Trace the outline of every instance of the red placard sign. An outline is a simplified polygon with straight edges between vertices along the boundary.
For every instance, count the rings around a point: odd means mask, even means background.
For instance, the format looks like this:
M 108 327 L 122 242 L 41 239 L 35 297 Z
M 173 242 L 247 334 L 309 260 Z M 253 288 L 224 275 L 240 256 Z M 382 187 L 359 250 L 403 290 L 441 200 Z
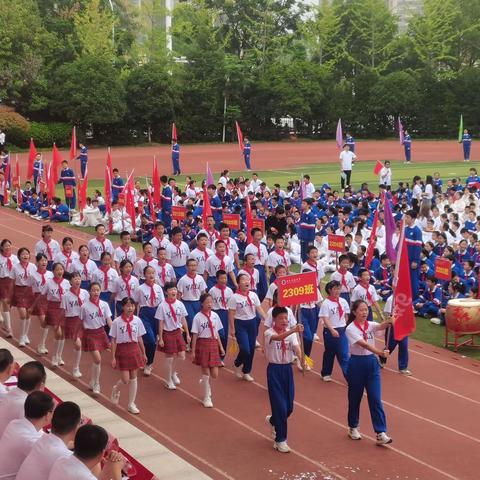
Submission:
M 73 198 L 74 193 L 73 186 L 71 185 L 67 185 L 64 187 L 65 193 L 65 197 L 70 199 Z
M 239 230 L 240 228 L 240 215 L 238 214 L 223 214 L 223 223 L 227 224 L 232 230 Z
M 186 215 L 186 208 L 183 206 L 172 206 L 172 219 L 179 221 L 183 221 L 185 219 Z
M 261 230 L 264 235 L 265 231 L 265 223 L 264 219 L 254 218 L 252 220 L 252 230 L 253 228 L 257 228 L 261 229 Z
M 304 273 L 285 276 L 276 279 L 275 283 L 278 285 L 278 300 L 280 306 L 289 306 L 318 301 L 317 276 L 316 272 L 308 272 Z
M 329 234 L 328 237 L 328 250 L 343 253 L 345 252 L 345 237 L 341 235 Z
M 118 197 L 118 201 L 117 202 L 118 206 L 123 207 L 125 206 L 125 194 L 123 193 L 119 193 Z
M 451 280 L 452 262 L 445 258 L 437 257 L 435 261 L 435 277 L 440 280 Z

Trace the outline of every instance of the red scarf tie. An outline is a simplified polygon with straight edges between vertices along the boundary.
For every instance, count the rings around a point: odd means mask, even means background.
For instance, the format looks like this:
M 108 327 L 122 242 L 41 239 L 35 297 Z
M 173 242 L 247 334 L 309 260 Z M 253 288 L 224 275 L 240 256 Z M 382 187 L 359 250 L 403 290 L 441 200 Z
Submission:
M 211 248 L 215 242 L 213 240 L 214 238 L 217 239 L 217 232 L 214 231 L 212 235 L 207 229 L 207 233 L 209 236 L 209 241 Z
M 242 296 L 246 297 L 247 301 L 249 307 L 253 307 L 253 303 L 250 297 L 250 292 L 244 293 L 239 290 L 238 289 L 236 293 Z
M 288 268 L 288 265 L 284 250 L 280 250 L 276 249 L 275 252 L 278 255 L 282 257 L 284 266 L 287 268 Z
M 335 297 L 334 297 L 331 296 L 327 297 L 330 301 L 337 304 L 339 317 L 340 321 L 343 317 L 344 313 L 344 311 L 341 305 L 340 299 Z
M 311 263 L 310 259 L 309 261 L 308 259 L 307 263 L 309 266 L 313 268 L 316 273 L 318 273 L 318 267 L 317 262 Z
M 73 293 L 77 298 L 78 302 L 78 306 L 81 307 L 83 303 L 80 297 L 81 288 L 77 288 L 75 291 L 73 288 L 70 288 L 71 293 Z
M 83 274 L 85 277 L 85 281 L 89 281 L 89 276 L 87 267 L 88 259 L 84 262 L 81 258 L 80 261 L 80 262 L 83 266 Z
M 100 299 L 97 299 L 96 301 L 91 298 L 90 299 L 91 303 L 97 307 L 99 317 L 102 317 L 103 319 L 103 312 L 100 306 Z
M 386 282 L 388 278 L 388 271 L 385 267 L 383 270 L 382 268 L 383 280 Z
M 372 295 L 369 290 L 369 285 L 366 287 L 363 285 L 359 283 L 359 285 L 363 288 L 364 288 L 367 299 L 370 304 L 369 306 L 371 306 L 372 305 L 374 301 Z
M 48 240 L 48 242 L 44 240 L 45 246 L 46 244 L 48 259 L 49 261 L 53 260 L 53 253 L 51 249 L 50 244 L 51 240 Z
M 341 276 L 341 283 L 344 288 L 348 289 L 348 286 L 346 280 L 346 275 L 347 271 L 342 269 L 338 269 L 338 272 Z
M 207 249 L 201 250 L 202 249 L 198 249 L 199 251 L 203 253 L 205 262 L 206 262 L 209 257 L 208 252 L 207 254 Z
M 195 272 L 193 275 L 192 275 L 188 273 L 187 276 L 192 280 L 192 284 L 191 289 L 192 287 L 192 291 L 196 291 L 197 290 L 197 286 L 195 282 L 196 274 Z
M 155 304 L 156 300 L 156 296 L 154 286 L 154 282 L 151 283 L 145 282 L 146 285 L 149 286 L 150 290 L 150 306 L 152 307 L 156 306 Z
M 224 260 L 225 256 L 220 257 L 216 252 L 216 257 L 220 260 L 220 264 L 219 269 L 221 270 L 225 270 L 225 262 Z
M 226 300 L 225 295 L 226 286 L 223 286 L 217 283 L 216 286 L 221 292 L 221 300 L 223 308 L 227 309 L 227 304 Z M 480 293 L 480 290 L 479 291 Z
M 129 277 L 121 277 L 124 282 L 127 293 L 127 296 L 131 298 L 131 288 L 129 283 L 131 279 L 131 275 L 127 276 Z
M 13 263 L 11 259 L 11 254 L 7 256 L 4 257 L 7 259 L 7 268 L 9 272 L 11 271 L 13 267 Z
M 224 242 L 226 246 L 226 256 L 230 255 L 229 254 L 230 238 L 226 239 L 223 239 Z
M 261 245 L 259 242 L 258 244 L 254 243 L 253 244 L 257 249 L 257 253 L 258 259 L 260 263 L 262 262 L 261 257 Z
M 160 265 L 161 269 L 161 279 L 163 284 L 167 283 L 166 282 L 166 266 L 164 265 Z
M 58 278 L 56 277 L 52 278 L 58 287 L 58 293 L 61 301 L 63 294 L 64 293 L 61 284 L 63 280 L 63 277 Z
M 146 266 L 150 266 L 150 262 L 154 260 L 155 259 L 151 256 L 144 256 L 143 258 L 146 263 Z
M 96 239 L 100 244 L 101 242 L 102 248 L 102 253 L 106 251 L 105 243 L 106 239 L 105 238 L 101 239 L 97 237 Z
M 22 267 L 24 271 L 24 278 L 26 282 L 28 279 L 28 269 L 29 263 L 27 262 L 26 264 L 22 263 L 21 264 Z
M 124 322 L 126 323 L 127 327 L 127 331 L 131 341 L 133 341 L 133 333 L 131 324 L 133 320 L 133 315 L 132 315 L 128 317 L 124 314 L 122 313 L 121 317 Z
M 101 265 L 100 268 L 104 275 L 104 282 L 103 289 L 104 291 L 108 291 L 109 284 L 108 273 L 109 269 L 110 271 L 110 267 L 107 265 Z
M 177 245 L 177 244 L 172 242 L 172 243 L 176 248 L 177 252 L 177 256 L 180 257 L 182 256 L 181 245 L 181 243 Z
M 125 255 L 123 259 L 125 260 L 128 259 L 128 254 L 130 250 L 130 246 L 123 247 L 125 246 L 121 245 L 120 244 L 120 248 L 124 251 Z
M 250 286 L 251 290 L 255 290 L 256 288 L 256 286 L 254 276 L 254 268 L 250 269 L 244 267 L 244 270 L 249 274 L 250 278 Z
M 42 279 L 41 284 L 42 286 L 45 285 L 46 281 L 45 274 L 46 274 L 46 270 L 42 271 L 41 272 L 38 268 L 37 270 L 37 273 L 41 275 Z
M 71 251 L 68 255 L 66 251 L 62 251 L 63 254 L 66 259 L 65 268 L 67 270 L 68 270 L 68 266 L 72 263 L 71 256 L 72 256 L 72 252 Z
M 362 327 L 355 319 L 354 324 L 362 333 L 362 336 L 365 341 L 369 340 L 368 339 L 367 330 L 368 332 L 368 321 L 365 321 L 364 323 L 364 327 Z
M 281 341 L 281 348 L 282 356 L 282 360 L 285 361 L 286 354 L 287 350 L 287 347 L 286 342 L 284 337 Z M 280 334 L 285 332 L 285 330 L 281 330 L 274 327 L 273 326 L 274 331 L 278 334 Z
M 210 313 L 204 312 L 202 312 L 205 317 L 207 318 L 208 322 L 208 326 L 210 330 L 212 340 L 213 339 L 215 339 L 215 332 L 213 326 L 213 324 L 211 318 L 211 311 Z
M 176 301 L 176 299 L 174 300 L 166 299 L 166 303 L 168 304 L 171 315 L 174 321 L 175 325 L 177 325 L 177 316 L 173 307 L 173 305 Z

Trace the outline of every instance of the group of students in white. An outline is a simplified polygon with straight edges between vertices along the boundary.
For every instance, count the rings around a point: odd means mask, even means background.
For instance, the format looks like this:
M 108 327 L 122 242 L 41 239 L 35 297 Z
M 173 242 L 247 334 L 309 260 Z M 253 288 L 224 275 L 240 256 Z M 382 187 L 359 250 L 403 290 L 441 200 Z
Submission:
M 11 309 L 17 309 L 20 329 L 18 344 L 21 348 L 29 344 L 29 330 L 32 317 L 40 324 L 41 334 L 37 352 L 46 355 L 49 331 L 54 333 L 54 346 L 51 359 L 52 368 L 64 365 L 62 355 L 66 339 L 71 341 L 75 353 L 72 368 L 72 377 L 81 378 L 80 362 L 83 351 L 91 356 L 90 390 L 100 395 L 101 353 L 111 349 L 112 367 L 121 373 L 111 392 L 111 401 L 118 405 L 123 384 L 128 386 L 128 412 L 139 414 L 136 404 L 138 371 L 151 375 L 157 349 L 165 354 L 165 388 L 175 390 L 180 381 L 177 361 L 185 359 L 185 351 L 191 351 L 193 362 L 201 368 L 201 384 L 204 407 L 213 408 L 211 379 L 216 377 L 223 364 L 229 340 L 237 354 L 234 363 L 236 377 L 252 383 L 252 366 L 256 348 L 262 348 L 268 361 L 267 378 L 272 414 L 267 417 L 274 439 L 274 449 L 285 453 L 290 451 L 287 442 L 287 420 L 293 410 L 294 388 L 292 363 L 302 370 L 308 370 L 304 356 L 310 356 L 319 324 L 323 326 L 325 349 L 321 374 L 324 381 L 330 382 L 335 356 L 348 383 L 348 436 L 355 441 L 362 438 L 358 430 L 360 402 L 366 388 L 378 445 L 390 444 L 381 398 L 379 356 L 386 358 L 391 351 L 375 347 L 374 334 L 390 326 L 389 319 L 380 324 L 372 321 L 372 306 L 381 315 L 377 302 L 378 297 L 367 270 L 360 272 L 358 286 L 351 274 L 340 266 L 326 286 L 327 297 L 323 299 L 320 288 L 324 273 L 317 248 L 309 247 L 307 260 L 302 266 L 302 271 L 316 271 L 318 281 L 318 301 L 301 305 L 295 311 L 278 305 L 278 289 L 274 279 L 289 274 L 291 263 L 282 238 L 275 239 L 275 250 L 268 254 L 259 229 L 252 229 L 252 242 L 246 247 L 243 265 L 239 263 L 238 250 L 227 226 L 222 224 L 219 232 L 209 227 L 197 234 L 196 248 L 192 250 L 183 242 L 181 229 L 173 228 L 168 237 L 162 222 L 157 222 L 153 239 L 142 246 L 144 255 L 138 259 L 127 232 L 121 232 L 119 246 L 115 248 L 106 236 L 103 224 L 96 227 L 96 236 L 74 251 L 73 239 L 65 236 L 60 245 L 54 238 L 51 225 L 42 226 L 42 238 L 35 244 L 35 257 L 23 246 L 14 255 L 12 243 L 7 239 L 0 241 L 0 301 L 3 329 L 7 337 L 13 337 Z M 265 328 L 264 335 L 257 340 L 261 320 Z

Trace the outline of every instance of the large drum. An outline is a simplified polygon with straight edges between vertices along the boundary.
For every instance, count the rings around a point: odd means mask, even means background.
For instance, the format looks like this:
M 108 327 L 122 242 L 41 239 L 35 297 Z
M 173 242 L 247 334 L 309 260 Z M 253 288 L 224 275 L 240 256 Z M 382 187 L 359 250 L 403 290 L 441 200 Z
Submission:
M 447 330 L 456 334 L 476 334 L 480 333 L 480 300 L 468 298 L 464 298 L 462 299 L 453 299 L 448 302 L 445 315 L 446 325 Z

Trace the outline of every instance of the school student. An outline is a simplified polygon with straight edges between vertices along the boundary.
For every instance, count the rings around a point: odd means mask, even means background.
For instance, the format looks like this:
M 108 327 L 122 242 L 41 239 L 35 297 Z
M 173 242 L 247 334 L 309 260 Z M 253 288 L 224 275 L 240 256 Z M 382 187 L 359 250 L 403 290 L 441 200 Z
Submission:
M 167 244 L 165 248 L 167 256 L 167 261 L 173 266 L 177 280 L 186 274 L 186 262 L 190 252 L 188 245 L 182 240 L 183 234 L 180 227 L 174 227 L 171 232 L 171 242 Z
M 10 275 L 14 265 L 19 262 L 18 257 L 12 253 L 12 243 L 7 239 L 3 239 L 0 243 L 0 300 L 1 314 L 0 323 L 3 323 L 3 327 L 7 338 L 12 337 L 11 323 L 10 306 L 13 284 Z
M 285 307 L 275 306 L 272 312 L 273 326 L 265 331 L 264 335 L 265 355 L 268 361 L 267 374 L 267 384 L 272 414 L 265 418 L 270 425 L 272 435 L 275 441 L 273 445 L 274 449 L 282 453 L 289 453 L 290 449 L 287 443 L 287 420 L 293 411 L 294 401 L 294 382 L 292 368 L 293 357 L 302 358 L 302 355 L 298 340 L 297 333 L 302 334 L 304 325 L 298 324 L 289 329 L 288 311 Z
M 244 256 L 244 263 L 242 269 L 239 270 L 238 274 L 247 274 L 250 278 L 250 290 L 257 293 L 257 287 L 259 283 L 259 271 L 255 267 L 255 256 L 251 253 L 249 253 Z
M 111 397 L 112 402 L 117 405 L 119 402 L 121 384 L 128 385 L 128 411 L 133 414 L 141 413 L 135 403 L 138 385 L 137 380 L 138 369 L 144 367 L 147 360 L 142 337 L 146 332 L 143 324 L 139 317 L 134 315 L 136 305 L 133 298 L 127 297 L 121 301 L 122 309 L 122 314 L 113 320 L 110 330 L 110 335 L 112 339 L 112 368 L 120 370 L 121 378 L 113 386 Z
M 114 249 L 112 244 L 110 240 L 106 237 L 106 233 L 105 226 L 101 224 L 97 224 L 95 227 L 96 237 L 89 240 L 88 243 L 88 247 L 90 255 L 91 260 L 93 260 L 97 266 L 100 265 L 100 257 L 102 253 L 106 251 L 113 255 L 114 253 Z
M 135 264 L 137 257 L 135 248 L 131 246 L 131 234 L 127 231 L 122 231 L 120 234 L 120 240 L 121 244 L 115 248 L 113 257 L 115 262 L 115 266 L 118 272 L 119 268 L 119 265 L 122 260 L 129 260 L 133 264 Z
M 0 352 L 0 403 L 8 392 L 7 388 L 4 384 L 11 376 L 15 368 L 15 364 L 13 356 L 9 350 L 1 347 Z
M 342 254 L 339 258 L 339 269 L 331 274 L 330 280 L 335 280 L 340 282 L 341 286 L 341 292 L 340 296 L 350 304 L 350 296 L 351 292 L 356 285 L 356 283 L 353 275 L 348 269 L 350 265 L 350 260 L 347 254 Z
M 116 269 L 112 267 L 112 255 L 108 252 L 102 252 L 100 259 L 101 264 L 92 274 L 91 281 L 95 282 L 100 284 L 102 290 L 100 295 L 100 299 L 108 303 L 111 311 L 115 312 L 115 304 L 113 292 L 115 282 L 119 275 L 118 274 Z
M 61 252 L 60 246 L 58 242 L 52 238 L 53 234 L 53 228 L 49 225 L 43 225 L 41 232 L 42 239 L 37 242 L 35 246 L 35 254 L 41 253 L 47 256 L 48 262 L 47 270 L 52 270 L 53 265 L 55 256 Z
M 132 275 L 133 265 L 129 260 L 122 260 L 119 265 L 120 275 L 114 280 L 112 293 L 114 294 L 115 304 L 115 310 L 118 314 L 122 312 L 121 301 L 125 298 L 135 298 L 139 283 L 138 279 Z
M 205 271 L 206 266 L 206 262 L 209 257 L 213 255 L 213 251 L 207 248 L 208 238 L 206 233 L 201 232 L 196 235 L 197 247 L 191 251 L 188 258 L 194 258 L 197 262 L 197 270 L 198 274 L 203 276 Z
M 218 369 L 222 364 L 221 356 L 225 356 L 225 352 L 221 342 L 219 332 L 222 328 L 222 324 L 219 317 L 213 310 L 213 297 L 208 293 L 203 293 L 200 298 L 201 310 L 197 313 L 193 319 L 191 330 L 192 336 L 192 345 L 193 363 L 201 367 L 202 376 L 201 383 L 203 390 L 203 406 L 209 409 L 213 407 L 211 396 L 211 391 L 210 378 L 216 379 L 218 376 Z
M 366 269 L 359 269 L 358 276 L 359 280 L 357 286 L 352 290 L 351 297 L 351 303 L 359 299 L 363 300 L 368 305 L 369 309 L 369 321 L 373 321 L 373 308 L 374 308 L 379 318 L 379 319 L 383 319 L 382 312 L 378 304 L 379 298 L 378 293 L 374 285 L 370 284 L 370 272 Z
M 223 327 L 220 331 L 220 336 L 222 344 L 223 350 L 226 351 L 228 339 L 229 326 L 228 311 L 228 303 L 233 295 L 233 290 L 226 284 L 228 283 L 227 274 L 224 270 L 217 270 L 216 277 L 217 281 L 216 285 L 210 288 L 209 292 L 213 300 L 213 310 L 219 317 Z
M 230 257 L 226 255 L 226 243 L 222 240 L 217 240 L 215 243 L 215 254 L 209 257 L 205 266 L 205 275 L 208 288 L 213 287 L 216 283 L 216 272 L 219 270 L 224 270 L 227 274 L 229 278 L 229 284 L 236 287 L 236 282 L 233 263 Z
M 159 247 L 157 251 L 157 261 L 158 259 L 157 272 L 158 281 L 162 289 L 168 281 L 176 284 L 177 279 L 175 273 L 174 268 L 171 264 L 167 262 L 167 254 L 165 248 Z
M 158 264 L 158 260 L 153 256 L 153 249 L 152 245 L 148 242 L 147 242 L 142 245 L 142 249 L 144 254 L 143 258 L 138 259 L 134 265 L 133 274 L 139 279 L 139 283 L 141 284 L 145 281 L 143 274 L 145 267 L 150 266 L 156 268 Z
M 69 273 L 76 272 L 80 273 L 81 277 L 81 288 L 87 290 L 88 290 L 90 283 L 92 280 L 93 275 L 97 270 L 97 264 L 89 257 L 90 253 L 89 249 L 87 245 L 80 245 L 79 250 L 79 258 L 72 261 L 72 262 L 68 270 Z
M 177 299 L 177 289 L 174 283 L 170 282 L 165 284 L 164 289 L 166 296 L 165 300 L 160 303 L 155 314 L 155 318 L 159 321 L 158 334 L 158 342 L 159 350 L 165 353 L 166 359 L 166 388 L 170 390 L 176 390 L 176 385 L 180 385 L 180 379 L 175 368 L 177 359 L 185 360 L 186 343 L 183 337 L 184 332 L 187 344 L 190 344 L 190 336 L 186 320 L 187 312 L 182 302 Z
M 255 267 L 259 272 L 258 295 L 260 300 L 263 301 L 268 289 L 268 283 L 267 279 L 269 274 L 269 269 L 267 265 L 268 252 L 266 246 L 261 242 L 263 235 L 262 229 L 257 228 L 252 228 L 251 230 L 252 242 L 247 245 L 245 249 L 245 255 L 252 253 L 255 257 Z
M 387 434 L 386 420 L 381 398 L 381 384 L 380 367 L 377 355 L 387 358 L 389 354 L 389 349 L 380 349 L 375 346 L 375 333 L 385 330 L 389 326 L 389 322 L 379 323 L 368 321 L 368 305 L 362 300 L 356 300 L 351 307 L 351 311 L 346 333 L 350 349 L 350 358 L 348 362 L 347 378 L 348 384 L 348 436 L 353 440 L 358 440 L 362 438 L 358 429 L 359 423 L 360 405 L 366 389 L 371 418 L 376 437 L 377 445 L 391 444 L 392 440 Z

